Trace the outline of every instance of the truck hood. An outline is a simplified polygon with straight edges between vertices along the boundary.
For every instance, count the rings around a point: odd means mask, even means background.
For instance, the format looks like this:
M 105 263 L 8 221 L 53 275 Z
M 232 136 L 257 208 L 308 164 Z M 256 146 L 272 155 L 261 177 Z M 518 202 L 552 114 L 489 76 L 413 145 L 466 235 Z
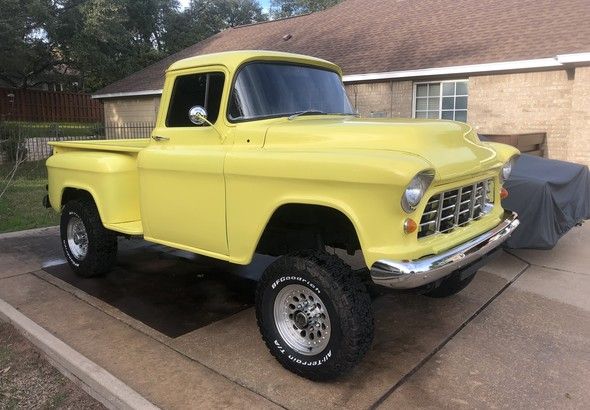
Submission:
M 436 171 L 438 179 L 451 180 L 487 171 L 493 166 L 498 165 L 496 151 L 492 148 L 479 140 L 476 133 L 467 124 L 450 121 L 403 119 L 364 119 L 352 117 L 321 116 L 306 116 L 291 120 L 283 119 L 269 127 L 266 134 L 264 148 L 270 149 L 308 150 L 333 149 L 384 150 L 402 152 L 421 157 L 431 164 Z

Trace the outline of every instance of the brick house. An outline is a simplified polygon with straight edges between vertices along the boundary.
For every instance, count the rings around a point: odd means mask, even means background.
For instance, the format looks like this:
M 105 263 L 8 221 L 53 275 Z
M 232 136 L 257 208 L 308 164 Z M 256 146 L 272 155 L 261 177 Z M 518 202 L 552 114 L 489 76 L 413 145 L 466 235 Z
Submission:
M 93 96 L 104 101 L 106 123 L 154 121 L 157 113 L 165 69 L 175 60 L 201 54 L 238 49 L 267 49 L 308 54 L 335 62 L 343 68 L 345 85 L 352 103 L 363 116 L 382 117 L 448 118 L 470 122 L 481 134 L 503 134 L 547 132 L 548 157 L 590 164 L 590 0 L 456 0 L 452 2 L 435 0 L 347 0 L 327 10 L 307 15 L 228 29 L 106 87 Z

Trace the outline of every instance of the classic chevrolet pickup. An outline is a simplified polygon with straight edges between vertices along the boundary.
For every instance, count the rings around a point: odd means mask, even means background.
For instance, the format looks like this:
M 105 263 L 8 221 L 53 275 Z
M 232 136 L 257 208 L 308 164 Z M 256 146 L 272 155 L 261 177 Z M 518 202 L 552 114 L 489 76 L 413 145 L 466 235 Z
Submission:
M 516 214 L 502 210 L 500 199 L 508 194 L 502 187 L 518 151 L 506 145 L 480 142 L 476 133 L 465 123 L 434 120 L 357 118 L 342 87 L 340 67 L 321 59 L 285 53 L 258 51 L 240 51 L 199 56 L 175 62 L 167 71 L 157 122 L 151 139 L 53 142 L 53 154 L 47 161 L 49 180 L 46 204 L 61 213 L 61 244 L 71 268 L 85 278 L 107 273 L 116 262 L 117 236 L 142 236 L 146 240 L 240 264 L 249 264 L 256 253 L 278 256 L 260 279 L 256 296 L 256 314 L 262 337 L 271 352 L 286 369 L 313 380 L 330 379 L 352 368 L 370 348 L 373 336 L 371 304 L 363 276 L 380 285 L 398 289 L 413 289 L 429 297 L 448 297 L 466 288 L 483 262 L 518 226 Z M 367 269 L 356 271 L 329 250 L 336 248 L 363 255 Z

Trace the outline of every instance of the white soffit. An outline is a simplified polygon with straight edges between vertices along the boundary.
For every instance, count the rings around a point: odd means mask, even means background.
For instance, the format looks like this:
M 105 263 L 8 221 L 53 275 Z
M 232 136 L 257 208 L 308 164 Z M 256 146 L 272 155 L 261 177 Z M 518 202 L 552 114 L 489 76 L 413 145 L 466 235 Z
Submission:
M 154 95 L 158 95 L 162 94 L 162 89 L 157 90 L 148 90 L 129 92 L 110 93 L 104 94 L 95 94 L 91 96 L 93 99 L 114 98 L 124 97 L 141 96 Z
M 564 54 L 549 58 L 490 63 L 432 68 L 375 73 L 347 75 L 343 76 L 343 82 L 355 82 L 422 77 L 467 74 L 478 73 L 515 71 L 531 69 L 559 68 L 569 64 L 584 63 L 590 63 L 590 53 L 578 53 L 574 54 Z
M 556 58 L 557 61 L 562 64 L 588 63 L 590 63 L 590 52 L 586 52 L 588 53 L 581 53 L 569 54 L 557 55 Z

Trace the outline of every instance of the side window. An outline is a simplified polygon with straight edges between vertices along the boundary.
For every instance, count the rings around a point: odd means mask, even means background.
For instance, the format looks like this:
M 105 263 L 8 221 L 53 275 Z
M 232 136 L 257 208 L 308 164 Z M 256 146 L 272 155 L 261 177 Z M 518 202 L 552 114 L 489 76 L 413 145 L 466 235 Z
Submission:
M 204 107 L 207 112 L 207 118 L 211 123 L 215 123 L 218 117 L 220 108 L 224 82 L 224 73 L 214 73 L 192 74 L 177 77 L 174 83 L 171 99 L 165 124 L 169 127 L 197 127 L 189 120 L 188 113 L 191 107 L 198 105 Z

